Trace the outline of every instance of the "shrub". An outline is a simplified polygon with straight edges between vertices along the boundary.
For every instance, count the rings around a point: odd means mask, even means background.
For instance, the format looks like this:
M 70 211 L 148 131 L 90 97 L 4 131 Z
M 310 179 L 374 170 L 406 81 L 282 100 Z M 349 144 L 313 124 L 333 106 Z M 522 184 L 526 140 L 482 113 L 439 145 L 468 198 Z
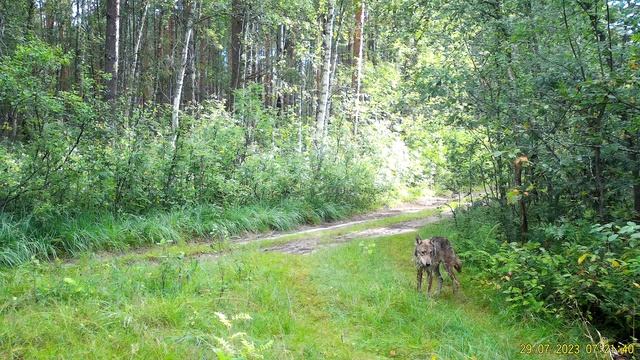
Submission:
M 474 272 L 482 283 L 499 290 L 511 307 L 521 313 L 586 319 L 595 325 L 609 330 L 614 336 L 626 338 L 634 333 L 638 306 L 640 302 L 640 262 L 640 225 L 632 222 L 621 224 L 614 223 L 589 225 L 585 222 L 541 226 L 537 230 L 538 238 L 524 244 L 497 240 L 505 237 L 496 236 L 500 228 L 485 209 L 476 209 L 471 213 L 465 214 L 462 219 L 461 257 L 479 271 Z M 477 222 L 484 222 L 490 223 L 478 227 Z
M 327 148 L 319 153 L 311 143 L 310 119 L 295 117 L 263 108 L 261 86 L 254 85 L 238 90 L 235 113 L 228 113 L 220 101 L 208 101 L 181 111 L 180 132 L 175 150 L 170 143 L 170 108 L 161 104 L 124 111 L 124 106 L 104 103 L 100 96 L 86 96 L 98 88 L 90 81 L 83 83 L 86 88 L 64 92 L 55 87 L 57 72 L 69 60 L 62 50 L 36 40 L 18 47 L 12 55 L 0 59 L 0 107 L 21 119 L 21 133 L 0 141 L 0 265 L 15 265 L 29 260 L 34 255 L 43 258 L 105 248 L 121 248 L 164 240 L 177 241 L 193 236 L 218 238 L 250 231 L 289 229 L 299 223 L 338 219 L 354 211 L 369 208 L 404 175 L 390 170 L 396 162 L 378 154 L 393 154 L 400 141 L 398 135 L 385 130 L 370 130 L 354 140 L 347 121 L 337 120 L 327 138 Z M 395 142 L 379 144 L 368 139 L 395 137 Z

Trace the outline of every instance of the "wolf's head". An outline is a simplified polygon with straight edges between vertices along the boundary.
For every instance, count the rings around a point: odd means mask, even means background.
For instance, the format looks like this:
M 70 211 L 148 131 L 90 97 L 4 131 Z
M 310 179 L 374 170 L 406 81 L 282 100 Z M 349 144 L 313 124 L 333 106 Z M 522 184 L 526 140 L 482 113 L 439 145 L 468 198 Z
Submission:
M 423 240 L 418 233 L 416 236 L 416 245 L 415 252 L 416 262 L 420 265 L 424 267 L 430 266 L 433 262 L 433 258 L 435 254 L 435 248 L 433 244 L 430 239 Z

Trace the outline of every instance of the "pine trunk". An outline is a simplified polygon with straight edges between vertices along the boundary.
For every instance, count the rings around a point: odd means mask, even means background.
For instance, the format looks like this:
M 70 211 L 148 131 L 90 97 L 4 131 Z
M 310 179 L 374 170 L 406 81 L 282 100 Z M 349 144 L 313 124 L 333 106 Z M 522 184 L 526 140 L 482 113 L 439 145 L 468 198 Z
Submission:
M 242 0 L 232 0 L 231 29 L 230 54 L 229 60 L 230 72 L 231 72 L 229 92 L 227 107 L 228 110 L 232 110 L 234 103 L 234 90 L 241 86 L 241 81 L 240 77 L 242 64 L 242 56 L 243 46 L 242 41 L 244 25 L 244 12 Z

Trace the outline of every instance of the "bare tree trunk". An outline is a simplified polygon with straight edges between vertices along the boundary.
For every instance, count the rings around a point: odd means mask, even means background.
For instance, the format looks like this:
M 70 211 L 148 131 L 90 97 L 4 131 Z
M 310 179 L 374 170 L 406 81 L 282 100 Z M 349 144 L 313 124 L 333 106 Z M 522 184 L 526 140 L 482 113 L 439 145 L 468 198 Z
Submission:
M 162 58 L 164 57 L 163 39 L 164 21 L 164 12 L 161 8 L 160 13 L 153 17 L 154 21 L 154 32 L 157 36 L 154 36 L 155 44 L 154 61 L 154 65 L 155 69 L 153 79 L 153 101 L 159 104 L 160 100 L 160 71 Z
M 353 54 L 355 61 L 355 68 L 352 80 L 352 86 L 354 90 L 354 94 L 355 98 L 354 107 L 353 131 L 354 135 L 357 135 L 360 115 L 360 98 L 363 62 L 363 30 L 365 19 L 365 0 L 356 0 L 357 4 L 356 13 L 356 24 L 354 34 L 354 50 Z
M 304 105 L 304 100 L 306 84 L 306 80 L 307 78 L 305 72 L 306 71 L 304 62 L 305 61 L 301 60 L 299 66 L 299 72 L 301 76 L 301 81 L 299 95 L 299 112 L 298 116 L 297 139 L 298 140 L 297 149 L 298 153 L 302 153 L 303 149 L 303 127 Z
M 607 105 L 607 98 L 604 98 L 598 112 L 590 122 L 590 127 L 593 134 L 597 136 L 597 140 L 593 147 L 593 154 L 594 158 L 593 163 L 593 171 L 596 188 L 597 209 L 599 221 L 604 221 L 606 209 L 606 205 L 605 188 L 603 172 L 602 147 L 602 120 L 605 114 Z
M 106 32 L 105 55 L 105 73 L 111 74 L 111 78 L 108 83 L 106 96 L 104 97 L 108 100 L 112 100 L 116 97 L 117 93 L 118 68 L 119 52 L 119 22 L 120 18 L 119 14 L 120 10 L 120 0 L 107 0 L 107 25 Z
M 640 133 L 636 132 L 635 134 L 631 135 L 627 135 L 629 139 L 629 148 L 633 150 L 629 154 L 629 158 L 631 162 L 631 166 L 632 168 L 631 172 L 633 184 L 632 188 L 634 208 L 635 214 L 636 219 L 640 218 L 640 169 L 638 156 L 637 149 L 638 140 L 640 137 Z M 626 121 L 627 116 L 625 111 L 624 117 Z
M 137 76 L 139 68 L 138 61 L 140 49 L 144 33 L 147 12 L 149 5 L 147 1 L 144 6 L 142 15 L 140 23 L 138 36 L 134 47 L 133 56 L 133 61 L 131 65 L 131 93 L 130 102 L 132 109 L 137 101 L 137 86 L 135 86 L 139 83 L 137 80 Z
M 200 95 L 198 92 L 198 87 L 197 83 L 198 79 L 198 70 L 197 63 L 198 59 L 201 55 L 198 49 L 197 45 L 198 33 L 194 30 L 193 30 L 191 46 L 190 62 L 191 76 L 190 80 L 191 86 L 191 101 L 194 105 L 198 102 Z M 201 11 L 202 3 L 194 3 L 193 17 L 195 22 L 200 22 L 201 16 Z
M 329 87 L 331 72 L 331 57 L 334 15 L 334 0 L 329 0 L 326 20 L 323 32 L 323 42 L 322 46 L 323 52 L 323 60 L 320 87 L 320 95 L 318 99 L 318 103 L 316 115 L 316 123 L 315 142 L 317 147 L 320 148 L 324 138 L 324 132 L 325 118 L 327 114 L 327 104 L 329 96 Z
M 172 135 L 171 142 L 173 148 L 175 149 L 179 125 L 179 112 L 181 97 L 186 69 L 190 42 L 193 28 L 193 21 L 189 8 L 186 15 L 187 17 L 187 27 L 185 35 L 184 45 L 182 50 L 180 66 L 177 79 L 176 80 L 176 86 L 173 100 L 171 124 Z
M 241 40 L 244 27 L 244 7 L 243 0 L 232 0 L 231 29 L 230 54 L 229 59 L 230 72 L 231 72 L 229 92 L 229 97 L 227 105 L 227 110 L 232 110 L 234 103 L 234 90 L 240 87 L 240 73 L 242 58 L 243 45 Z
M 334 39 L 333 38 L 331 60 L 329 80 L 329 86 L 327 90 L 328 94 L 328 99 L 326 105 L 325 112 L 326 112 L 324 124 L 324 135 L 326 136 L 328 124 L 328 120 L 331 114 L 332 96 L 333 86 L 336 74 L 336 70 L 338 58 L 338 51 L 339 35 L 341 31 L 344 18 L 344 1 L 340 1 L 340 9 L 338 25 L 336 31 L 335 30 L 336 35 Z
M 520 212 L 520 241 L 524 243 L 527 239 L 528 227 L 528 221 L 526 203 L 526 196 L 525 192 L 522 188 L 522 166 L 529 161 L 527 155 L 521 155 L 516 159 L 514 163 L 515 173 L 515 185 L 520 192 L 519 204 Z

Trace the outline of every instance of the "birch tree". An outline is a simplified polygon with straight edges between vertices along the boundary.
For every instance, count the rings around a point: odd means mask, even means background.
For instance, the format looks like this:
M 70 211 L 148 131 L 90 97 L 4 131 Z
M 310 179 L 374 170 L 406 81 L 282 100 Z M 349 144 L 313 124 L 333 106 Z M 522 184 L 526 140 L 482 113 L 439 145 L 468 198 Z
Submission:
M 131 106 L 135 105 L 137 96 L 137 91 L 136 84 L 138 84 L 137 76 L 139 69 L 139 55 L 142 42 L 145 31 L 145 26 L 147 13 L 149 6 L 148 0 L 144 5 L 137 38 L 134 48 L 133 56 L 133 60 L 131 66 L 131 81 L 132 87 L 130 100 Z
M 363 63 L 363 31 L 365 19 L 365 0 L 356 0 L 355 26 L 354 37 L 354 48 L 353 52 L 355 63 L 355 67 L 352 79 L 352 86 L 354 90 L 355 105 L 354 108 L 354 120 L 353 129 L 354 135 L 357 135 L 360 115 L 360 98 Z
M 187 64 L 190 40 L 192 35 L 193 27 L 193 20 L 190 7 L 187 6 L 186 12 L 187 22 L 187 29 L 186 29 L 183 47 L 181 55 L 181 59 L 178 72 L 172 106 L 171 127 L 172 132 L 171 145 L 175 150 L 179 126 L 179 116 L 180 104 L 185 75 Z
M 316 114 L 316 121 L 315 140 L 316 146 L 320 148 L 323 141 L 325 122 L 327 115 L 327 104 L 329 97 L 329 89 L 331 73 L 331 58 L 334 15 L 334 0 L 329 0 L 328 3 L 327 15 L 325 21 L 322 37 L 323 38 L 322 49 L 322 62 L 321 77 L 317 109 Z

